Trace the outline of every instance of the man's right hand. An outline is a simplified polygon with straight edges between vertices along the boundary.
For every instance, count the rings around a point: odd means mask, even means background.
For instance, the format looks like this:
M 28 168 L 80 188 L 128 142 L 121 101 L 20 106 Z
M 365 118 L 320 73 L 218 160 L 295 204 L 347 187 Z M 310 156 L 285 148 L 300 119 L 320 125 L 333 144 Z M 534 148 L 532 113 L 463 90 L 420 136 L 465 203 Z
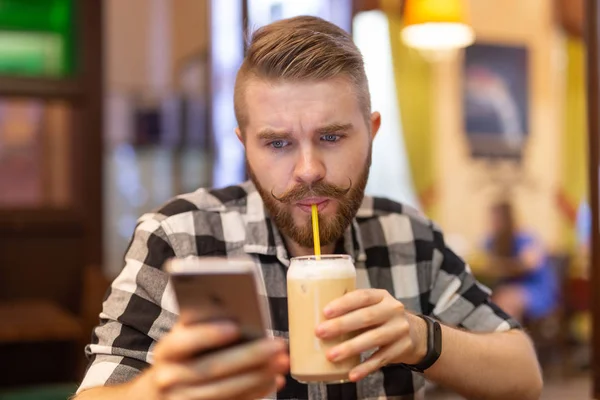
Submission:
M 138 380 L 138 385 L 150 385 L 159 399 L 196 400 L 250 400 L 259 399 L 283 387 L 285 383 L 284 374 L 289 370 L 289 360 L 285 343 L 277 339 L 263 339 L 222 349 L 218 349 L 236 342 L 240 337 L 240 332 L 235 325 L 223 322 L 217 323 L 188 325 L 176 324 L 171 331 L 160 340 L 154 350 L 154 362 L 145 379 Z M 142 390 L 147 392 L 147 386 Z

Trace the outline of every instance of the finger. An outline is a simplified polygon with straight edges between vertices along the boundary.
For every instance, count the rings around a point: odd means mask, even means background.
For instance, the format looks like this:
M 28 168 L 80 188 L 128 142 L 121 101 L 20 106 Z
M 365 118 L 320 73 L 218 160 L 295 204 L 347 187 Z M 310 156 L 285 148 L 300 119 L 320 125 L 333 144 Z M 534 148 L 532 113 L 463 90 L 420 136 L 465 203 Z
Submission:
M 285 344 L 281 341 L 269 339 L 259 341 L 237 346 L 203 356 L 195 360 L 182 363 L 172 363 L 159 369 L 156 374 L 157 385 L 163 390 L 179 385 L 185 385 L 196 384 L 221 379 L 247 370 L 263 368 L 269 364 L 274 373 L 285 371 L 285 360 L 281 360 L 278 355 L 288 356 L 281 354 L 285 349 Z M 282 365 L 273 364 L 278 360 Z
M 273 371 L 277 373 L 284 374 L 288 372 L 290 367 L 290 362 L 289 355 L 285 352 L 276 355 L 272 360 L 270 364 Z
M 318 325 L 315 332 L 318 337 L 322 339 L 336 337 L 340 335 L 357 331 L 379 325 L 389 320 L 393 314 L 392 310 L 381 303 L 368 307 L 355 310 L 341 316 L 323 322 Z
M 200 352 L 217 348 L 233 343 L 240 338 L 239 328 L 233 324 L 226 322 L 216 322 L 216 323 L 192 325 L 188 326 L 178 325 L 157 344 L 154 351 L 154 356 L 155 360 L 161 360 L 174 361 L 192 357 Z
M 286 380 L 285 376 L 281 375 L 277 375 L 276 380 L 276 387 L 277 391 L 279 391 L 284 388 L 284 387 L 286 384 Z
M 349 372 L 349 379 L 354 382 L 361 380 L 370 374 L 377 371 L 390 363 L 390 360 L 394 360 L 399 358 L 409 349 L 409 344 L 406 340 L 401 342 L 382 347 L 362 363 Z
M 268 395 L 276 393 L 280 391 L 284 387 L 286 383 L 286 378 L 282 375 L 276 375 L 274 381 L 274 383 L 248 396 L 247 395 L 248 399 L 255 400 L 255 399 L 267 397 Z
M 370 330 L 365 332 L 334 347 L 327 352 L 328 359 L 333 362 L 337 362 L 375 348 L 386 346 L 391 343 L 396 342 L 409 335 L 408 327 L 392 325 L 387 324 Z
M 243 394 L 243 399 L 254 400 L 258 399 L 262 399 L 269 396 L 269 395 L 274 394 L 278 391 L 277 384 L 277 376 L 275 376 L 264 385 L 259 387 L 254 390 Z
M 285 343 L 280 340 L 265 339 L 248 344 L 241 345 L 200 358 L 192 363 L 192 367 L 198 377 L 198 381 L 205 381 L 214 380 L 264 366 L 271 363 L 274 357 L 281 353 L 285 350 Z
M 375 289 L 358 289 L 350 292 L 339 298 L 332 301 L 324 308 L 323 313 L 326 318 L 334 318 L 354 310 L 370 306 L 379 303 L 387 292 L 385 290 Z
M 160 393 L 166 393 L 176 386 L 196 384 L 201 383 L 202 379 L 198 378 L 196 371 L 191 368 L 187 365 L 183 365 L 179 363 L 172 363 L 161 367 L 154 372 L 154 381 Z M 283 375 L 289 373 L 289 356 L 286 354 L 278 354 L 268 365 L 268 369 L 278 376 L 277 385 L 277 391 L 285 386 L 286 381 Z
M 168 398 L 177 399 L 212 400 L 239 399 L 246 398 L 246 394 L 265 388 L 270 388 L 273 383 L 276 376 L 267 367 L 262 369 L 249 371 L 244 373 L 205 384 L 192 386 L 176 386 L 166 394 Z
M 274 380 L 274 383 L 269 385 L 266 387 L 254 393 L 247 397 L 252 400 L 267 397 L 272 394 L 274 394 L 278 392 L 284 388 L 286 383 L 286 378 L 282 375 L 277 375 Z

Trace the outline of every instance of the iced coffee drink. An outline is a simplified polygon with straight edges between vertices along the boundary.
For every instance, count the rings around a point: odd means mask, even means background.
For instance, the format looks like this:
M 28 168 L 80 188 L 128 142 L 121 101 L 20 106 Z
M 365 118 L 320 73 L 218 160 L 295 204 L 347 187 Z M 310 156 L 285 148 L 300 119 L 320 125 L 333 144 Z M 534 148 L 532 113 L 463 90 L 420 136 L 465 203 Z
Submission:
M 354 290 L 356 286 L 356 276 L 355 269 L 350 256 L 342 255 L 325 255 L 318 257 L 312 256 L 293 258 L 287 274 L 287 285 L 291 374 L 297 381 L 305 383 L 314 382 L 339 383 L 348 381 L 348 374 L 361 361 L 359 356 L 335 363 L 331 362 L 326 358 L 326 354 L 329 349 L 349 339 L 349 335 L 343 335 L 332 339 L 322 340 L 316 336 L 315 329 L 324 319 L 323 310 L 328 303 L 350 291 Z

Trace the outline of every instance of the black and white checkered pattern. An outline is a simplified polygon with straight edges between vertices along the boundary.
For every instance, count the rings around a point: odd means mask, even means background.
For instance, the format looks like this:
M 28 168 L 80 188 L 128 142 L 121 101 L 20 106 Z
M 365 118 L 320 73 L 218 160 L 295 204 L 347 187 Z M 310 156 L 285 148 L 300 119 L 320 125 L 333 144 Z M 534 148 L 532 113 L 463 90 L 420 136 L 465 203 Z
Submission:
M 261 289 L 269 301 L 273 335 L 287 338 L 288 324 L 286 289 L 286 272 L 289 261 L 281 236 L 265 213 L 263 202 L 252 184 L 248 182 L 241 185 L 213 191 L 203 189 L 175 198 L 159 210 L 141 217 L 125 258 L 126 264 L 122 272 L 113 282 L 104 302 L 99 325 L 93 333 L 92 342 L 85 350 L 91 362 L 79 391 L 96 386 L 122 383 L 132 379 L 151 363 L 153 346 L 176 322 L 178 311 L 173 290 L 167 275 L 161 268 L 167 258 L 194 255 L 250 255 L 259 267 L 264 285 Z M 480 332 L 505 331 L 519 326 L 489 300 L 489 290 L 476 281 L 465 263 L 445 246 L 441 232 L 428 220 L 412 209 L 385 199 L 366 197 L 338 250 L 353 256 L 357 267 L 357 286 L 387 289 L 412 312 L 433 316 L 446 324 Z M 424 377 L 396 365 L 387 366 L 356 384 L 330 385 L 303 385 L 288 376 L 285 388 L 270 398 L 277 399 L 349 400 L 356 399 L 424 399 Z

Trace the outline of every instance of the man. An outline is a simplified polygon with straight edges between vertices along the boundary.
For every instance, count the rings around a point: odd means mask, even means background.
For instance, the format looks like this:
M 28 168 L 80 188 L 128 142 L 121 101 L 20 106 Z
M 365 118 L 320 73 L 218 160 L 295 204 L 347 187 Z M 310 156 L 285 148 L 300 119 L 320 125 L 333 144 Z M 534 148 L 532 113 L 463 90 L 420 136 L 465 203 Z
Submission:
M 469 398 L 502 399 L 538 399 L 542 384 L 538 365 L 530 340 L 507 315 L 490 302 L 489 293 L 475 281 L 467 266 L 444 245 L 442 234 L 431 222 L 404 206 L 384 199 L 363 197 L 371 159 L 371 144 L 380 124 L 380 115 L 370 111 L 370 98 L 361 55 L 346 32 L 315 17 L 300 17 L 271 23 L 254 34 L 236 81 L 235 106 L 239 128 L 235 131 L 245 147 L 251 182 L 219 190 L 201 190 L 176 198 L 156 212 L 142 216 L 127 253 L 125 269 L 111 286 L 88 352 L 92 360 L 76 399 L 254 399 L 267 397 L 281 399 L 424 399 L 424 377 L 453 389 Z M 354 331 L 354 337 L 328 353 L 332 362 L 369 350 L 379 349 L 350 373 L 351 383 L 340 385 L 302 385 L 288 376 L 289 360 L 284 342 L 288 328 L 285 276 L 290 257 L 312 254 L 310 204 L 318 204 L 321 221 L 321 239 L 324 253 L 347 253 L 354 257 L 358 275 L 369 288 L 349 293 L 326 308 L 327 320 L 314 333 L 323 339 Z M 161 268 L 166 259 L 193 255 L 250 255 L 261 268 L 270 305 L 275 338 L 222 350 L 216 349 L 235 340 L 239 333 L 235 325 L 216 323 L 187 326 L 178 323 L 173 290 Z M 419 315 L 432 316 L 444 324 L 439 331 L 433 321 Z M 196 356 L 203 350 L 214 350 L 207 355 Z

